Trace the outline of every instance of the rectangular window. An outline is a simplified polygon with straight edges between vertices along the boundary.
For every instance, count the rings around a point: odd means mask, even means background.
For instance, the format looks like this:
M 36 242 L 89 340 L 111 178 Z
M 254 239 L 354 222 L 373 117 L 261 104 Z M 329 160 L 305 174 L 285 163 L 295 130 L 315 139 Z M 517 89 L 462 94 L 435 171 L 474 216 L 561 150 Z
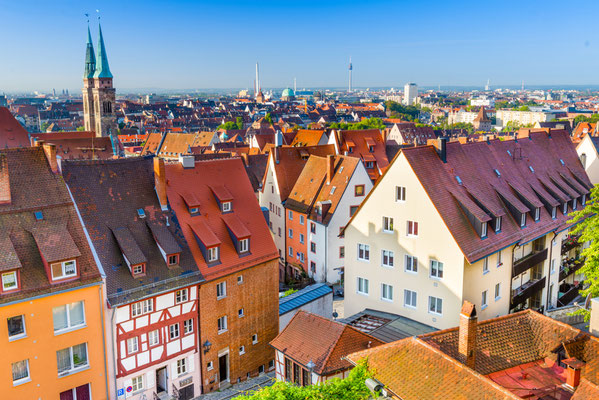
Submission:
M 184 330 L 184 335 L 188 334 L 193 332 L 194 328 L 194 320 L 192 319 L 188 319 L 183 322 Z
M 552 211 L 551 215 L 552 219 L 556 219 L 557 213 L 557 207 L 552 207 Z
M 225 332 L 227 329 L 227 317 L 225 316 L 218 318 L 218 332 L 219 334 Z
M 496 301 L 500 299 L 501 295 L 501 283 L 497 283 L 495 286 L 494 295 L 495 295 L 495 299 Z
M 138 338 L 136 337 L 131 338 L 127 339 L 126 343 L 127 345 L 127 354 L 130 354 L 138 352 L 139 348 L 138 347 Z
M 153 330 L 148 333 L 148 342 L 149 346 L 153 346 L 158 345 L 160 340 L 159 335 L 159 330 Z
M 247 238 L 239 240 L 239 252 L 242 253 L 249 251 L 249 240 L 250 239 Z
M 305 260 L 305 257 L 303 252 L 298 253 L 299 257 L 298 257 L 301 263 L 302 261 L 302 264 Z
M 168 265 L 172 266 L 173 265 L 177 265 L 179 262 L 179 257 L 177 254 L 173 254 L 168 256 Z
M 382 250 L 382 266 L 389 267 L 394 267 L 394 252 L 392 251 L 386 250 Z
M 357 211 L 359 206 L 350 206 L 349 214 L 351 218 L 352 216 L 353 218 L 353 216 L 356 212 Z
M 13 317 L 7 318 L 8 334 L 9 340 L 17 339 L 26 336 L 25 325 L 25 320 L 24 315 L 20 315 Z
M 58 280 L 73 277 L 77 275 L 76 264 L 75 260 L 65 261 L 51 264 L 52 280 Z
M 132 314 L 133 317 L 144 314 L 149 313 L 153 311 L 153 303 L 152 299 L 148 299 L 135 303 L 131 304 Z
M 253 344 L 257 344 L 258 342 L 258 336 L 257 334 L 253 334 L 252 337 L 252 342 Z
M 551 260 L 550 273 L 550 274 L 554 274 L 555 272 L 556 261 L 557 260 L 553 259 Z
M 369 280 L 367 279 L 358 277 L 358 293 L 368 295 L 369 291 Z
M 219 248 L 217 245 L 216 247 L 212 247 L 208 249 L 208 262 L 213 262 L 218 260 L 219 256 Z
M 238 317 L 243 317 L 244 315 L 244 308 L 242 308 L 238 310 Z
M 209 371 L 213 369 L 213 362 L 211 361 L 207 363 L 207 371 Z
M 291 210 L 289 210 L 288 213 L 288 218 L 289 220 L 293 220 L 293 214 Z
M 29 379 L 30 375 L 29 374 L 29 369 L 28 360 L 22 360 L 12 364 L 12 372 L 13 386 L 19 383 L 24 382 Z
M 481 303 L 481 308 L 483 309 L 487 307 L 488 305 L 487 300 L 488 290 L 486 290 L 482 292 Z
M 216 285 L 217 299 L 218 299 L 226 297 L 227 293 L 226 282 L 221 282 Z
M 384 282 L 381 286 L 381 298 L 386 301 L 393 301 L 393 287 L 392 285 L 384 284 Z
M 405 289 L 404 292 L 404 306 L 412 308 L 416 308 L 417 306 L 417 293 L 414 291 L 409 290 Z
M 170 325 L 169 328 L 169 336 L 171 340 L 178 338 L 180 335 L 180 330 L 179 325 L 177 322 L 176 324 Z
M 293 238 L 293 231 L 294 230 L 290 229 L 288 231 L 288 236 L 289 238 Z
M 443 300 L 440 298 L 429 296 L 429 311 L 430 313 L 442 315 L 442 306 Z
M 288 248 L 288 253 L 289 257 L 293 257 L 293 249 L 290 245 Z
M 316 227 L 315 223 L 311 222 L 310 225 L 310 229 L 311 233 L 315 233 L 316 231 Z
M 227 212 L 231 211 L 232 207 L 232 203 L 230 201 L 228 202 L 223 202 L 222 205 L 222 212 Z
M 197 207 L 191 207 L 189 210 L 190 214 L 193 215 L 197 215 L 199 212 L 199 208 Z
M 393 232 L 393 218 L 384 216 L 383 219 L 383 231 L 386 232 L 390 233 Z
M 534 216 L 534 220 L 537 221 L 540 219 L 540 207 L 536 207 L 535 210 Z M 576 200 L 574 200 L 574 205 L 576 202 Z
M 434 278 L 442 279 L 443 277 L 443 263 L 436 260 L 431 260 L 430 271 L 431 275 L 430 276 Z
M 178 360 L 177 361 L 177 375 L 180 376 L 188 372 L 187 359 L 188 358 L 183 358 Z
M 521 214 L 521 219 L 520 224 L 522 228 L 525 227 L 526 223 L 526 214 L 524 213 Z
M 407 221 L 407 236 L 409 236 L 413 237 L 418 236 L 418 222 L 411 221 Z
M 304 244 L 305 239 L 303 234 L 300 234 L 300 243 L 303 244 Z
M 312 274 L 315 274 L 316 272 L 316 266 L 315 262 L 310 262 L 310 269 Z
M 144 273 L 144 264 L 139 264 L 132 267 L 133 269 L 132 271 L 133 275 L 140 275 Z
M 483 238 L 487 237 L 487 222 L 483 222 L 481 225 L 481 238 Z
M 285 381 L 290 382 L 291 382 L 292 376 L 292 363 L 290 359 L 286 358 L 285 359 Z
M 372 161 L 368 161 L 365 163 L 365 167 L 368 169 L 372 169 L 374 167 L 374 163 Z
M 144 389 L 143 376 L 144 375 L 139 375 L 141 376 L 133 377 L 132 380 L 131 386 L 132 388 L 132 392 L 136 392 Z
M 575 197 L 573 200 L 572 206 L 572 210 L 576 210 L 577 208 L 577 200 Z
M 310 250 L 312 253 L 316 253 L 316 243 L 312 242 L 310 244 Z
M 483 271 L 483 274 L 485 274 L 489 272 L 489 258 L 487 257 L 483 259 L 482 267 Z
M 304 219 L 305 221 L 304 215 L 301 215 L 300 213 L 300 219 L 299 217 L 300 221 L 300 225 L 304 225 Z
M 367 261 L 369 261 L 369 258 L 370 246 L 365 244 L 358 244 L 358 260 Z
M 340 259 L 344 258 L 345 254 L 345 250 L 344 246 L 340 246 L 339 249 L 339 257 Z
M 61 376 L 67 375 L 78 369 L 88 366 L 87 347 L 87 343 L 83 343 L 78 345 L 63 349 L 56 352 L 57 358 L 58 375 Z
M 363 185 L 356 185 L 355 188 L 355 196 L 357 197 L 364 196 L 365 190 L 365 186 Z
M 1 277 L 2 281 L 2 290 L 4 291 L 8 291 L 18 289 L 18 285 L 17 272 L 15 271 L 10 271 L 12 272 L 2 273 Z
M 282 231 L 280 227 L 278 229 L 278 236 L 281 237 Z
M 188 289 L 186 288 L 187 289 L 183 289 L 176 291 L 175 296 L 176 300 L 176 304 L 188 301 Z
M 502 218 L 503 217 L 499 216 L 495 218 L 495 232 L 498 233 L 501 231 Z
M 500 250 L 497 254 L 497 267 L 499 267 L 503 265 L 502 258 L 502 254 Z
M 404 202 L 406 198 L 406 188 L 401 186 L 396 186 L 396 201 L 399 202 Z
M 237 284 L 243 284 L 243 275 L 239 275 L 237 278 Z
M 405 262 L 405 271 L 410 272 L 417 273 L 418 269 L 418 262 L 417 257 L 408 255 L 406 255 Z
M 244 347 L 243 345 L 239 347 L 239 354 L 241 355 L 245 354 L 245 345 Z

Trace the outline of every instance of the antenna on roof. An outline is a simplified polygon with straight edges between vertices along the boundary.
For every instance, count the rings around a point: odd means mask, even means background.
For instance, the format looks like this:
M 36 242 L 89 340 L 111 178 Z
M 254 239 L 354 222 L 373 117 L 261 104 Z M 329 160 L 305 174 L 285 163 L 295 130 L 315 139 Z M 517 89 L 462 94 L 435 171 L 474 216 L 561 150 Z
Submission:
M 98 14 L 98 22 L 100 19 L 100 10 L 98 9 L 96 9 L 96 13 Z
M 86 15 L 87 22 L 89 25 L 89 13 L 84 13 L 85 17 Z

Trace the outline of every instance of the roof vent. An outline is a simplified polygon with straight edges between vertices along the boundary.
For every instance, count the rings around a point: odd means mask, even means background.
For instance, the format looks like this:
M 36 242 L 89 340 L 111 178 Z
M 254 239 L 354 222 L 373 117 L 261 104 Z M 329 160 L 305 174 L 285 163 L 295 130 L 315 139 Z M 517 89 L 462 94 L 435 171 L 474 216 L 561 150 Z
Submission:
M 138 210 L 137 208 L 137 213 L 140 219 L 141 218 L 145 218 L 145 212 L 143 208 L 139 208 Z
M 463 184 L 462 179 L 458 176 L 456 175 L 455 177 L 459 185 L 462 185 Z
M 494 169 L 494 171 L 497 176 L 497 177 L 501 177 L 501 173 L 497 170 L 499 169 Z

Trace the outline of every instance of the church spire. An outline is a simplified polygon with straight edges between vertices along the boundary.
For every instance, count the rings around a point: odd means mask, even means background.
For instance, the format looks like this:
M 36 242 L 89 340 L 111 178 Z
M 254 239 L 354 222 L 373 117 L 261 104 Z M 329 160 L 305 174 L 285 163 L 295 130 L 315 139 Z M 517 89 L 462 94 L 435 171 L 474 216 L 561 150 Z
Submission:
M 94 72 L 95 72 L 96 60 L 90 32 L 89 25 L 88 26 L 88 38 L 86 47 L 85 70 L 84 74 L 84 78 L 87 79 L 93 78 Z
M 98 56 L 96 60 L 96 65 L 95 72 L 93 76 L 95 78 L 113 78 L 109 68 L 107 56 L 103 38 L 101 27 L 99 23 L 99 31 L 98 52 Z

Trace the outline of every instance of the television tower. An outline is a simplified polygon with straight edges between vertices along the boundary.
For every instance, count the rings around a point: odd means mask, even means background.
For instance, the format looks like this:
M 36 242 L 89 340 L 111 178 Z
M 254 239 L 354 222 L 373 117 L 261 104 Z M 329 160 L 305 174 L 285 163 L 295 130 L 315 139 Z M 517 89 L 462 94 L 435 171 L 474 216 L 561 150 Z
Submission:
M 350 55 L 349 64 L 349 81 L 348 92 L 351 93 L 352 91 L 352 72 L 353 68 L 351 60 L 351 56 Z
M 296 79 L 294 76 L 294 94 L 297 90 Z
M 256 66 L 256 71 L 255 88 L 255 95 L 257 95 L 259 93 L 260 89 L 259 70 L 259 65 L 257 61 Z
M 490 89 L 490 78 L 489 80 L 488 78 L 487 83 L 485 87 L 485 91 L 489 91 Z

